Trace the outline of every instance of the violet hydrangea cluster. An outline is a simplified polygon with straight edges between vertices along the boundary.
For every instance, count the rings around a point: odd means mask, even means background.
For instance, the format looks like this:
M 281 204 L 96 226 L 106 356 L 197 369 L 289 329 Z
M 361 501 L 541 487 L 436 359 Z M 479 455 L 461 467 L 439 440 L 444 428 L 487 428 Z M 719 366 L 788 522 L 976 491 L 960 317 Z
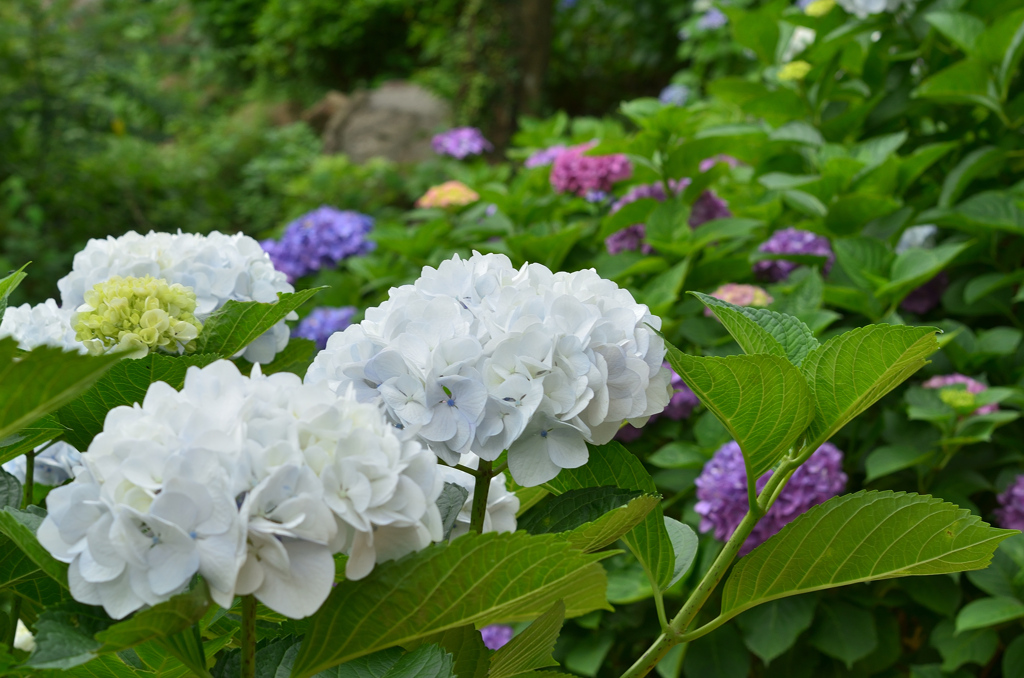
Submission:
M 494 624 L 480 628 L 480 633 L 485 647 L 491 650 L 498 650 L 505 646 L 512 638 L 514 634 L 514 630 L 511 626 L 502 624 Z
M 551 165 L 559 155 L 566 151 L 565 145 L 556 145 L 535 152 L 528 157 L 524 162 L 524 167 L 529 169 Z
M 1017 476 L 1004 492 L 996 496 L 1000 507 L 994 510 L 994 514 L 1000 526 L 1007 529 L 1024 530 L 1024 473 Z
M 796 470 L 768 512 L 757 524 L 742 546 L 739 554 L 744 555 L 776 533 L 800 514 L 840 493 L 846 485 L 847 477 L 842 468 L 843 454 L 835 445 L 826 442 L 813 453 L 808 460 Z M 720 447 L 707 463 L 696 481 L 698 501 L 694 508 L 701 517 L 700 529 L 705 532 L 713 530 L 716 539 L 724 541 L 731 536 L 748 511 L 748 499 L 746 469 L 739 444 L 733 440 Z M 756 488 L 761 491 L 774 471 L 769 471 L 757 479 Z
M 464 159 L 470 156 L 482 154 L 493 149 L 492 144 L 487 140 L 479 129 L 472 127 L 458 127 L 436 135 L 432 138 L 432 147 L 435 152 L 441 155 L 447 155 L 459 159 Z
M 320 307 L 316 308 L 300 321 L 295 331 L 295 336 L 311 340 L 316 343 L 318 350 L 324 349 L 330 336 L 347 328 L 356 312 L 356 308 L 351 306 L 344 307 Z
M 584 197 L 589 193 L 596 191 L 608 192 L 616 182 L 628 179 L 632 174 L 633 168 L 625 154 L 613 154 L 598 156 L 586 156 L 586 151 L 596 146 L 596 141 L 568 148 L 554 157 L 550 180 L 552 187 L 559 193 L 572 193 Z
M 945 271 L 941 271 L 929 281 L 911 291 L 900 303 L 900 307 L 907 311 L 921 315 L 927 313 L 936 307 L 941 301 L 942 297 L 949 285 L 949 276 Z
M 758 251 L 771 254 L 812 255 L 828 258 L 822 269 L 823 274 L 827 275 L 833 265 L 835 257 L 828 239 L 808 231 L 791 228 L 777 231 L 765 242 L 759 246 Z M 783 259 L 776 260 L 762 260 L 754 263 L 754 271 L 760 278 L 775 282 L 784 281 L 801 264 Z
M 922 388 L 933 389 L 942 389 L 953 388 L 959 385 L 963 385 L 967 393 L 972 394 L 979 394 L 987 390 L 988 386 L 974 379 L 958 373 L 953 373 L 948 375 L 939 375 L 931 377 L 922 384 Z M 998 405 L 994 402 L 977 408 L 972 414 L 976 416 L 988 414 L 992 413 L 998 410 Z
M 666 348 L 657 332 L 661 321 L 627 291 L 590 270 L 556 273 L 539 264 L 525 264 L 517 270 L 505 255 L 475 253 L 466 260 L 457 255 L 436 268 L 425 267 L 416 283 L 392 289 L 388 301 L 367 310 L 364 321 L 332 336 L 307 373 L 307 382 L 325 382 L 339 394 L 352 389 L 361 402 L 382 402 L 393 423 L 414 434 L 449 465 L 459 464 L 461 455 L 470 451 L 491 462 L 507 449 L 508 468 L 516 483 L 532 487 L 554 478 L 561 469 L 583 466 L 589 457 L 587 442 L 602 444 L 610 441 L 625 419 L 641 424 L 668 404 L 670 373 L 662 367 Z
M 372 217 L 350 210 L 340 210 L 327 206 L 321 206 L 288 224 L 280 240 L 266 240 L 261 243 L 277 269 L 284 272 L 290 281 L 316 272 L 325 268 L 332 268 L 345 258 L 365 254 L 373 250 L 377 244 L 366 238 L 375 223 Z

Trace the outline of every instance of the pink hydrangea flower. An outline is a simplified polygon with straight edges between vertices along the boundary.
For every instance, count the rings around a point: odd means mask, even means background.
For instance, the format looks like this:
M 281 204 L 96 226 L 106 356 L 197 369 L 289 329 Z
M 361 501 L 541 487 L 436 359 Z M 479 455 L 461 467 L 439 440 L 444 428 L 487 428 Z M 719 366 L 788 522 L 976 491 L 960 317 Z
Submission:
M 760 287 L 746 284 L 728 283 L 716 289 L 710 296 L 737 306 L 760 307 L 766 307 L 774 301 L 773 297 Z M 713 317 L 713 312 L 708 308 L 704 308 L 704 316 Z
M 477 193 L 461 182 L 457 181 L 449 181 L 430 188 L 427 192 L 416 201 L 415 206 L 422 208 L 457 206 L 463 206 L 475 202 L 480 198 Z
M 558 193 L 574 193 L 582 197 L 593 191 L 609 191 L 615 182 L 627 179 L 632 175 L 633 168 L 625 154 L 615 154 L 600 156 L 585 156 L 585 152 L 594 146 L 596 142 L 589 143 L 569 148 L 555 157 L 550 178 L 551 185 Z
M 942 375 L 931 377 L 922 384 L 922 388 L 935 389 L 942 389 L 955 385 L 962 384 L 966 386 L 966 392 L 973 394 L 980 394 L 989 388 L 984 384 L 974 379 L 958 373 L 954 373 L 949 375 Z M 998 410 L 998 405 L 994 403 L 979 407 L 971 414 L 976 415 L 980 415 L 989 414 Z

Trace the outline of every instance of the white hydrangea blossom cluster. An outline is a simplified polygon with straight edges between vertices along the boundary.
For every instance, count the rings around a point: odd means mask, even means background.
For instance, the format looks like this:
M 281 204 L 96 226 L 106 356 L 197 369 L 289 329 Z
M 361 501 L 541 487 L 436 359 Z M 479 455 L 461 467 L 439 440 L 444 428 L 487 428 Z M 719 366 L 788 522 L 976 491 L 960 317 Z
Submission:
M 0 324 L 0 337 L 10 337 L 17 341 L 20 349 L 31 350 L 40 346 L 50 346 L 70 351 L 76 351 L 83 354 L 87 352 L 85 345 L 75 339 L 76 332 L 72 327 L 72 318 L 75 309 L 62 309 L 53 299 L 48 299 L 44 302 L 33 306 L 27 304 L 7 308 Z
M 516 515 L 520 507 L 520 499 L 507 489 L 505 473 L 500 473 L 491 478 L 487 499 L 487 508 L 481 532 L 515 532 L 517 525 Z M 454 539 L 469 532 L 471 524 L 472 511 L 475 489 L 475 478 L 464 471 L 449 466 L 439 466 L 444 482 L 459 485 L 469 493 L 465 502 L 456 519 L 449 538 Z M 461 454 L 459 465 L 477 470 L 480 458 L 473 453 Z
M 404 555 L 441 538 L 442 526 L 436 502 L 444 484 L 434 455 L 388 423 L 378 405 L 357 402 L 352 394 L 337 395 L 323 385 L 305 384 L 295 375 L 284 373 L 244 377 L 230 361 L 218 361 L 204 368 L 190 367 L 180 393 L 161 381 L 151 385 L 141 406 L 115 408 L 108 413 L 103 432 L 93 439 L 73 482 L 51 491 L 47 499 L 48 515 L 37 532 L 41 544 L 58 560 L 69 563 L 68 577 L 72 595 L 81 602 L 102 605 L 113 618 L 121 618 L 146 605 L 156 604 L 183 590 L 197 572 L 208 582 L 214 602 L 229 608 L 235 595 L 251 594 L 273 610 L 292 618 L 306 617 L 317 610 L 329 594 L 335 575 L 334 553 L 349 553 L 345 575 L 353 580 L 366 576 L 376 563 Z
M 535 486 L 556 476 L 560 469 L 580 467 L 588 460 L 587 442 L 608 443 L 625 419 L 642 426 L 646 418 L 661 411 L 669 400 L 669 372 L 661 366 L 665 353 L 664 341 L 651 328 L 660 328 L 660 321 L 624 290 L 590 270 L 554 273 L 541 264 L 527 264 L 517 270 L 504 255 L 475 253 L 470 259 L 452 258 L 435 269 L 426 266 L 417 282 L 391 290 L 389 301 L 367 311 L 365 321 L 332 336 L 307 373 L 307 382 L 325 382 L 338 393 L 352 388 L 362 403 L 382 399 L 393 422 L 413 432 L 450 466 L 458 463 L 460 455 L 471 451 L 491 462 L 507 449 L 510 474 L 520 485 Z
M 847 12 L 863 19 L 871 15 L 883 13 L 893 13 L 897 11 L 904 5 L 908 5 L 913 4 L 913 0 L 836 0 L 839 5 Z
M 84 249 L 74 256 L 72 271 L 58 282 L 63 308 L 73 311 L 85 302 L 85 292 L 115 276 L 130 277 L 148 276 L 192 288 L 196 295 L 195 316 L 202 321 L 230 300 L 243 301 L 276 302 L 278 292 L 290 293 L 294 291 L 285 274 L 275 269 L 269 257 L 256 240 L 241 233 L 230 235 L 214 232 L 207 235 L 179 232 L 175 234 L 151 232 L 145 235 L 130 232 L 122 236 L 90 240 Z M 243 356 L 251 362 L 267 363 L 286 346 L 291 331 L 282 320 L 245 349 Z

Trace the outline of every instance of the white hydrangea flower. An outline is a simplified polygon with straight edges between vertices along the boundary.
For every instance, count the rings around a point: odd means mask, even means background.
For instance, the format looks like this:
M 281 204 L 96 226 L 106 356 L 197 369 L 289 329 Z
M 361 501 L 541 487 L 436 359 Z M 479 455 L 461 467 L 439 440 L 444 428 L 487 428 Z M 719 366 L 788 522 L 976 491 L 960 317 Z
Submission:
M 213 232 L 208 235 L 179 232 L 175 234 L 151 232 L 143 236 L 133 231 L 117 238 L 93 239 L 74 257 L 72 271 L 58 282 L 63 308 L 73 309 L 83 304 L 86 291 L 116 275 L 127 277 L 142 277 L 148 275 L 193 288 L 197 298 L 196 317 L 203 320 L 230 300 L 268 302 L 276 301 L 278 292 L 294 292 L 284 273 L 276 270 L 268 256 L 255 239 L 240 233 L 232 235 Z M 268 363 L 287 344 L 290 332 L 283 320 L 249 345 L 242 355 L 251 362 Z
M 913 0 L 837 0 L 837 3 L 847 12 L 855 15 L 859 18 L 863 19 L 870 15 L 879 14 L 885 12 L 890 13 L 894 13 L 902 6 L 911 4 Z
M 338 393 L 351 389 L 361 402 L 382 401 L 393 422 L 416 435 L 450 466 L 471 451 L 490 461 L 508 449 L 509 470 L 518 483 L 529 487 L 551 480 L 560 469 L 582 466 L 588 458 L 587 442 L 602 444 L 610 441 L 625 419 L 640 424 L 663 409 L 669 399 L 669 372 L 662 367 L 665 344 L 652 328 L 659 329 L 661 322 L 624 290 L 590 270 L 554 273 L 538 263 L 515 269 L 504 255 L 475 253 L 468 260 L 455 256 L 435 269 L 426 267 L 416 283 L 391 290 L 389 300 L 367 311 L 365 321 L 333 336 L 307 372 L 308 383 L 325 383 Z
M 34 635 L 22 621 L 18 619 L 16 628 L 16 632 L 14 642 L 14 648 L 30 653 L 35 650 L 36 646 Z
M 935 225 L 928 224 L 908 227 L 901 235 L 898 242 L 895 247 L 896 254 L 901 254 L 910 249 L 920 248 L 929 249 L 934 248 L 938 230 Z
M 37 453 L 34 460 L 34 467 L 33 478 L 35 483 L 54 487 L 58 486 L 74 477 L 74 468 L 82 465 L 80 452 L 68 443 L 60 441 L 48 446 L 42 445 L 36 448 Z M 27 461 L 24 454 L 3 464 L 2 469 L 17 478 L 20 483 L 25 484 L 27 476 Z
M 39 346 L 50 346 L 81 353 L 87 353 L 86 347 L 76 340 L 71 321 L 75 309 L 64 309 L 58 306 L 54 299 L 48 299 L 44 302 L 33 306 L 28 304 L 7 308 L 0 324 L 0 337 L 8 336 L 14 339 L 23 350 L 30 350 Z
M 816 38 L 816 32 L 812 29 L 801 26 L 796 26 L 781 56 L 781 62 L 786 63 L 791 61 L 808 47 L 813 44 Z
M 330 592 L 334 577 L 334 552 L 350 553 L 349 577 L 365 576 L 377 562 L 413 551 L 441 538 L 441 523 L 436 501 L 443 486 L 434 455 L 413 440 L 402 440 L 377 406 L 357 402 L 353 393 L 338 395 L 322 385 L 305 384 L 295 375 L 284 373 L 244 377 L 230 361 L 218 361 L 204 368 L 190 367 L 180 393 L 161 381 L 151 385 L 142 404 L 109 411 L 103 432 L 94 439 L 73 482 L 51 491 L 47 500 L 49 513 L 38 533 L 39 541 L 58 559 L 69 564 L 70 592 L 79 601 L 103 606 L 112 617 L 121 618 L 143 606 L 156 604 L 183 590 L 196 572 L 208 581 L 214 602 L 229 608 L 235 595 L 252 595 L 272 609 L 295 619 L 315 613 Z
M 487 502 L 487 511 L 484 519 L 483 532 L 515 532 L 517 525 L 516 515 L 520 507 L 520 500 L 514 493 L 508 490 L 504 473 L 499 473 L 490 480 Z M 475 477 L 454 467 L 439 466 L 444 482 L 457 484 L 467 490 L 468 496 L 456 519 L 449 538 L 454 539 L 467 533 L 471 527 L 472 508 L 475 489 Z M 474 469 L 478 468 L 480 457 L 472 453 L 462 455 L 459 464 Z

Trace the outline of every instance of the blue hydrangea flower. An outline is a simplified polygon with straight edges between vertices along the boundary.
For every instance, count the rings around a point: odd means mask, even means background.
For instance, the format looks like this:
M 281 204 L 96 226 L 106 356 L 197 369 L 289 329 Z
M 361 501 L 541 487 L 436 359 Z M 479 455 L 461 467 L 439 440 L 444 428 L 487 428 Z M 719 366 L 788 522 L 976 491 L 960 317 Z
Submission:
M 768 512 L 757 524 L 742 546 L 739 554 L 744 555 L 776 533 L 795 518 L 816 505 L 839 494 L 846 485 L 847 477 L 842 469 L 843 453 L 831 443 L 826 442 L 813 453 L 806 463 L 799 467 Z M 696 481 L 698 502 L 695 506 L 696 512 L 702 516 L 700 531 L 714 530 L 714 537 L 724 542 L 732 535 L 748 510 L 746 469 L 739 445 L 734 441 L 730 441 L 717 450 Z M 758 492 L 764 487 L 774 471 L 769 471 L 759 478 L 756 484 Z
M 827 275 L 833 265 L 835 257 L 828 239 L 810 232 L 792 228 L 778 230 L 765 242 L 759 246 L 758 251 L 766 253 L 822 256 L 828 258 L 822 269 L 823 275 Z M 754 272 L 760 278 L 775 282 L 785 280 L 800 264 L 785 260 L 763 260 L 754 263 Z
M 681 106 L 685 105 L 689 98 L 691 91 L 687 86 L 680 84 L 670 84 L 663 89 L 659 95 L 659 99 L 663 104 Z
M 353 211 L 343 211 L 327 206 L 322 206 L 290 223 L 279 241 L 267 240 L 260 244 L 269 255 L 276 269 L 285 273 L 290 281 L 316 272 L 323 268 L 332 268 L 345 258 L 365 254 L 373 250 L 377 244 L 365 238 L 375 223 L 372 217 Z
M 304 318 L 300 322 L 294 333 L 295 336 L 311 340 L 316 343 L 318 350 L 325 350 L 328 339 L 335 333 L 343 330 L 349 326 L 356 311 L 355 307 L 347 306 L 345 307 L 319 307 L 314 309 Z
M 719 8 L 712 7 L 698 20 L 697 27 L 703 30 L 710 30 L 720 28 L 726 25 L 728 20 L 725 14 Z
M 479 155 L 494 148 L 491 144 L 483 135 L 479 129 L 472 127 L 458 127 L 434 136 L 432 140 L 433 151 L 441 155 L 447 155 L 459 159 L 474 155 Z

